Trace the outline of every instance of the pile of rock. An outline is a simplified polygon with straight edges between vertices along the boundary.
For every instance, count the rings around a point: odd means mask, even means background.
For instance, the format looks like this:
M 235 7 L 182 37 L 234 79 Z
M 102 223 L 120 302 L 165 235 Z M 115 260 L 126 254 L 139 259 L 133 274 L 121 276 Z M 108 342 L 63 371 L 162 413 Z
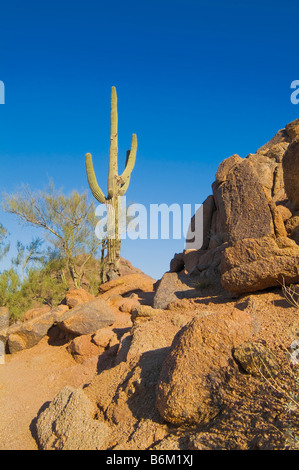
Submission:
M 254 154 L 250 154 L 244 159 L 235 154 L 221 163 L 216 174 L 216 179 L 212 186 L 213 192 L 203 203 L 203 244 L 196 249 L 187 242 L 185 252 L 175 255 L 170 264 L 170 271 L 179 273 L 186 272 L 197 279 L 197 283 L 221 285 L 229 292 L 235 295 L 252 292 L 279 285 L 283 282 L 287 284 L 299 282 L 299 154 L 299 118 L 279 131 L 274 137 Z M 195 215 L 190 223 L 189 238 L 194 230 Z
M 197 313 L 187 310 L 155 309 L 149 306 L 140 306 L 132 311 L 133 326 L 127 336 L 123 338 L 113 366 L 104 370 L 82 389 L 75 390 L 67 387 L 60 391 L 54 399 L 37 417 L 36 429 L 39 446 L 43 449 L 108 449 L 119 450 L 142 449 L 194 449 L 195 444 L 190 438 L 194 439 L 195 430 L 198 434 L 196 448 L 220 448 L 212 439 L 204 447 L 201 441 L 209 437 L 206 426 L 210 426 L 217 416 L 222 416 L 227 401 L 234 400 L 234 391 L 228 393 L 226 387 L 236 375 L 238 382 L 245 382 L 245 389 L 250 383 L 248 377 L 265 379 L 274 378 L 282 374 L 281 365 L 274 354 L 259 338 L 260 326 L 250 309 L 241 310 L 232 305 L 222 311 L 206 308 Z M 230 445 L 234 448 L 248 448 L 252 436 L 245 427 L 234 434 L 229 433 Z M 78 438 L 86 430 L 83 440 Z M 238 438 L 242 436 L 243 442 Z
M 23 321 L 9 325 L 9 310 L 5 307 L 0 308 L 0 340 L 4 345 L 6 352 L 11 354 L 34 346 L 46 336 L 50 336 L 56 340 L 72 341 L 69 346 L 70 351 L 77 359 L 81 356 L 98 355 L 106 348 L 115 346 L 118 341 L 116 336 L 113 332 L 104 330 L 115 323 L 115 311 L 113 307 L 113 302 L 118 302 L 123 310 L 129 311 L 137 303 L 132 299 L 122 297 L 139 292 L 152 292 L 154 279 L 142 273 L 130 273 L 99 286 L 99 295 L 95 297 L 83 289 L 73 289 L 68 292 L 62 304 L 52 309 L 48 306 L 32 309 L 25 313 Z M 103 330 L 107 332 L 103 340 Z

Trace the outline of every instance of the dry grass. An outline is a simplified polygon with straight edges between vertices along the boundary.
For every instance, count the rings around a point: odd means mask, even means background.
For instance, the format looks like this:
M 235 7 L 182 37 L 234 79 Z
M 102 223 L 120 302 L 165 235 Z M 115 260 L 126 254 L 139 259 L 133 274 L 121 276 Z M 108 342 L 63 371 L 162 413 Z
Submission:
M 286 286 L 284 281 L 283 280 L 282 287 L 282 291 L 285 298 L 288 302 L 289 304 L 298 309 L 299 309 L 299 287 L 296 285 L 291 284 L 290 286 Z

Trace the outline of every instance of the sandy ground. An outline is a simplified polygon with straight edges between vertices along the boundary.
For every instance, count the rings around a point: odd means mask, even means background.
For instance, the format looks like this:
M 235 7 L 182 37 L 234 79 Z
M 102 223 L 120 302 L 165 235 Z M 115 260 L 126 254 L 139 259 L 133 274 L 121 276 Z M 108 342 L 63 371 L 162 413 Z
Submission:
M 77 388 L 89 382 L 97 372 L 97 358 L 93 358 L 84 362 L 84 364 L 78 364 L 66 349 L 66 345 L 62 346 L 50 346 L 46 338 L 33 348 L 15 354 L 5 356 L 5 364 L 0 364 L 0 450 L 37 450 L 37 444 L 34 438 L 34 421 L 40 409 L 46 402 L 51 401 L 56 394 L 67 384 Z

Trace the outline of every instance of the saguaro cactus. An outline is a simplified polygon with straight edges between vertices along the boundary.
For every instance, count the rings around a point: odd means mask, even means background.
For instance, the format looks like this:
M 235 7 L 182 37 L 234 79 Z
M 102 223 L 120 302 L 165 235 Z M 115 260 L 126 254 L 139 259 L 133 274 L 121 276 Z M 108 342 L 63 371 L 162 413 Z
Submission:
M 112 86 L 111 95 L 111 119 L 110 142 L 108 182 L 108 194 L 106 198 L 104 194 L 97 182 L 93 166 L 92 157 L 90 153 L 86 153 L 86 170 L 89 185 L 93 195 L 99 202 L 106 205 L 107 209 L 107 213 L 109 213 L 109 209 L 113 208 L 114 220 L 115 238 L 108 238 L 107 247 L 108 269 L 106 275 L 108 280 L 114 278 L 119 275 L 119 271 L 120 251 L 121 241 L 119 237 L 119 197 L 124 195 L 128 188 L 132 171 L 135 164 L 137 149 L 137 137 L 135 133 L 132 136 L 131 150 L 127 152 L 127 156 L 125 168 L 121 175 L 118 174 L 118 126 L 117 99 L 116 88 Z

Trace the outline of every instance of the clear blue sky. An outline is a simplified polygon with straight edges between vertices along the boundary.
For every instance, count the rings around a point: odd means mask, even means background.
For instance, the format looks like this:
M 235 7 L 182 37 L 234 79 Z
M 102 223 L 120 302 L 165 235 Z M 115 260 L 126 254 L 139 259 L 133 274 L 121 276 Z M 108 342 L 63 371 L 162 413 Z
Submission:
M 162 0 L 66 1 L 25 1 L 3 0 L 0 11 L 0 78 L 6 86 L 6 105 L 0 105 L 0 156 L 1 162 L 0 191 L 16 191 L 23 182 L 34 188 L 43 188 L 51 177 L 57 187 L 63 187 L 65 192 L 88 189 L 85 173 L 84 156 L 86 152 L 92 152 L 98 180 L 105 191 L 107 186 L 109 139 L 110 90 L 112 85 L 117 87 L 119 119 L 119 156 L 123 163 L 133 132 L 138 135 L 138 155 L 127 197 L 129 201 L 144 203 L 201 203 L 211 192 L 211 187 L 219 162 L 236 152 L 243 157 L 265 143 L 281 128 L 298 117 L 299 107 L 290 103 L 290 83 L 299 78 L 298 32 L 299 0 L 243 1 Z M 184 248 L 184 241 L 172 240 L 142 241 L 123 242 L 122 255 L 157 279 L 167 270 L 172 255 Z M 12 216 L 0 213 L 1 222 L 10 230 L 12 241 L 32 238 L 29 231 L 21 231 Z

